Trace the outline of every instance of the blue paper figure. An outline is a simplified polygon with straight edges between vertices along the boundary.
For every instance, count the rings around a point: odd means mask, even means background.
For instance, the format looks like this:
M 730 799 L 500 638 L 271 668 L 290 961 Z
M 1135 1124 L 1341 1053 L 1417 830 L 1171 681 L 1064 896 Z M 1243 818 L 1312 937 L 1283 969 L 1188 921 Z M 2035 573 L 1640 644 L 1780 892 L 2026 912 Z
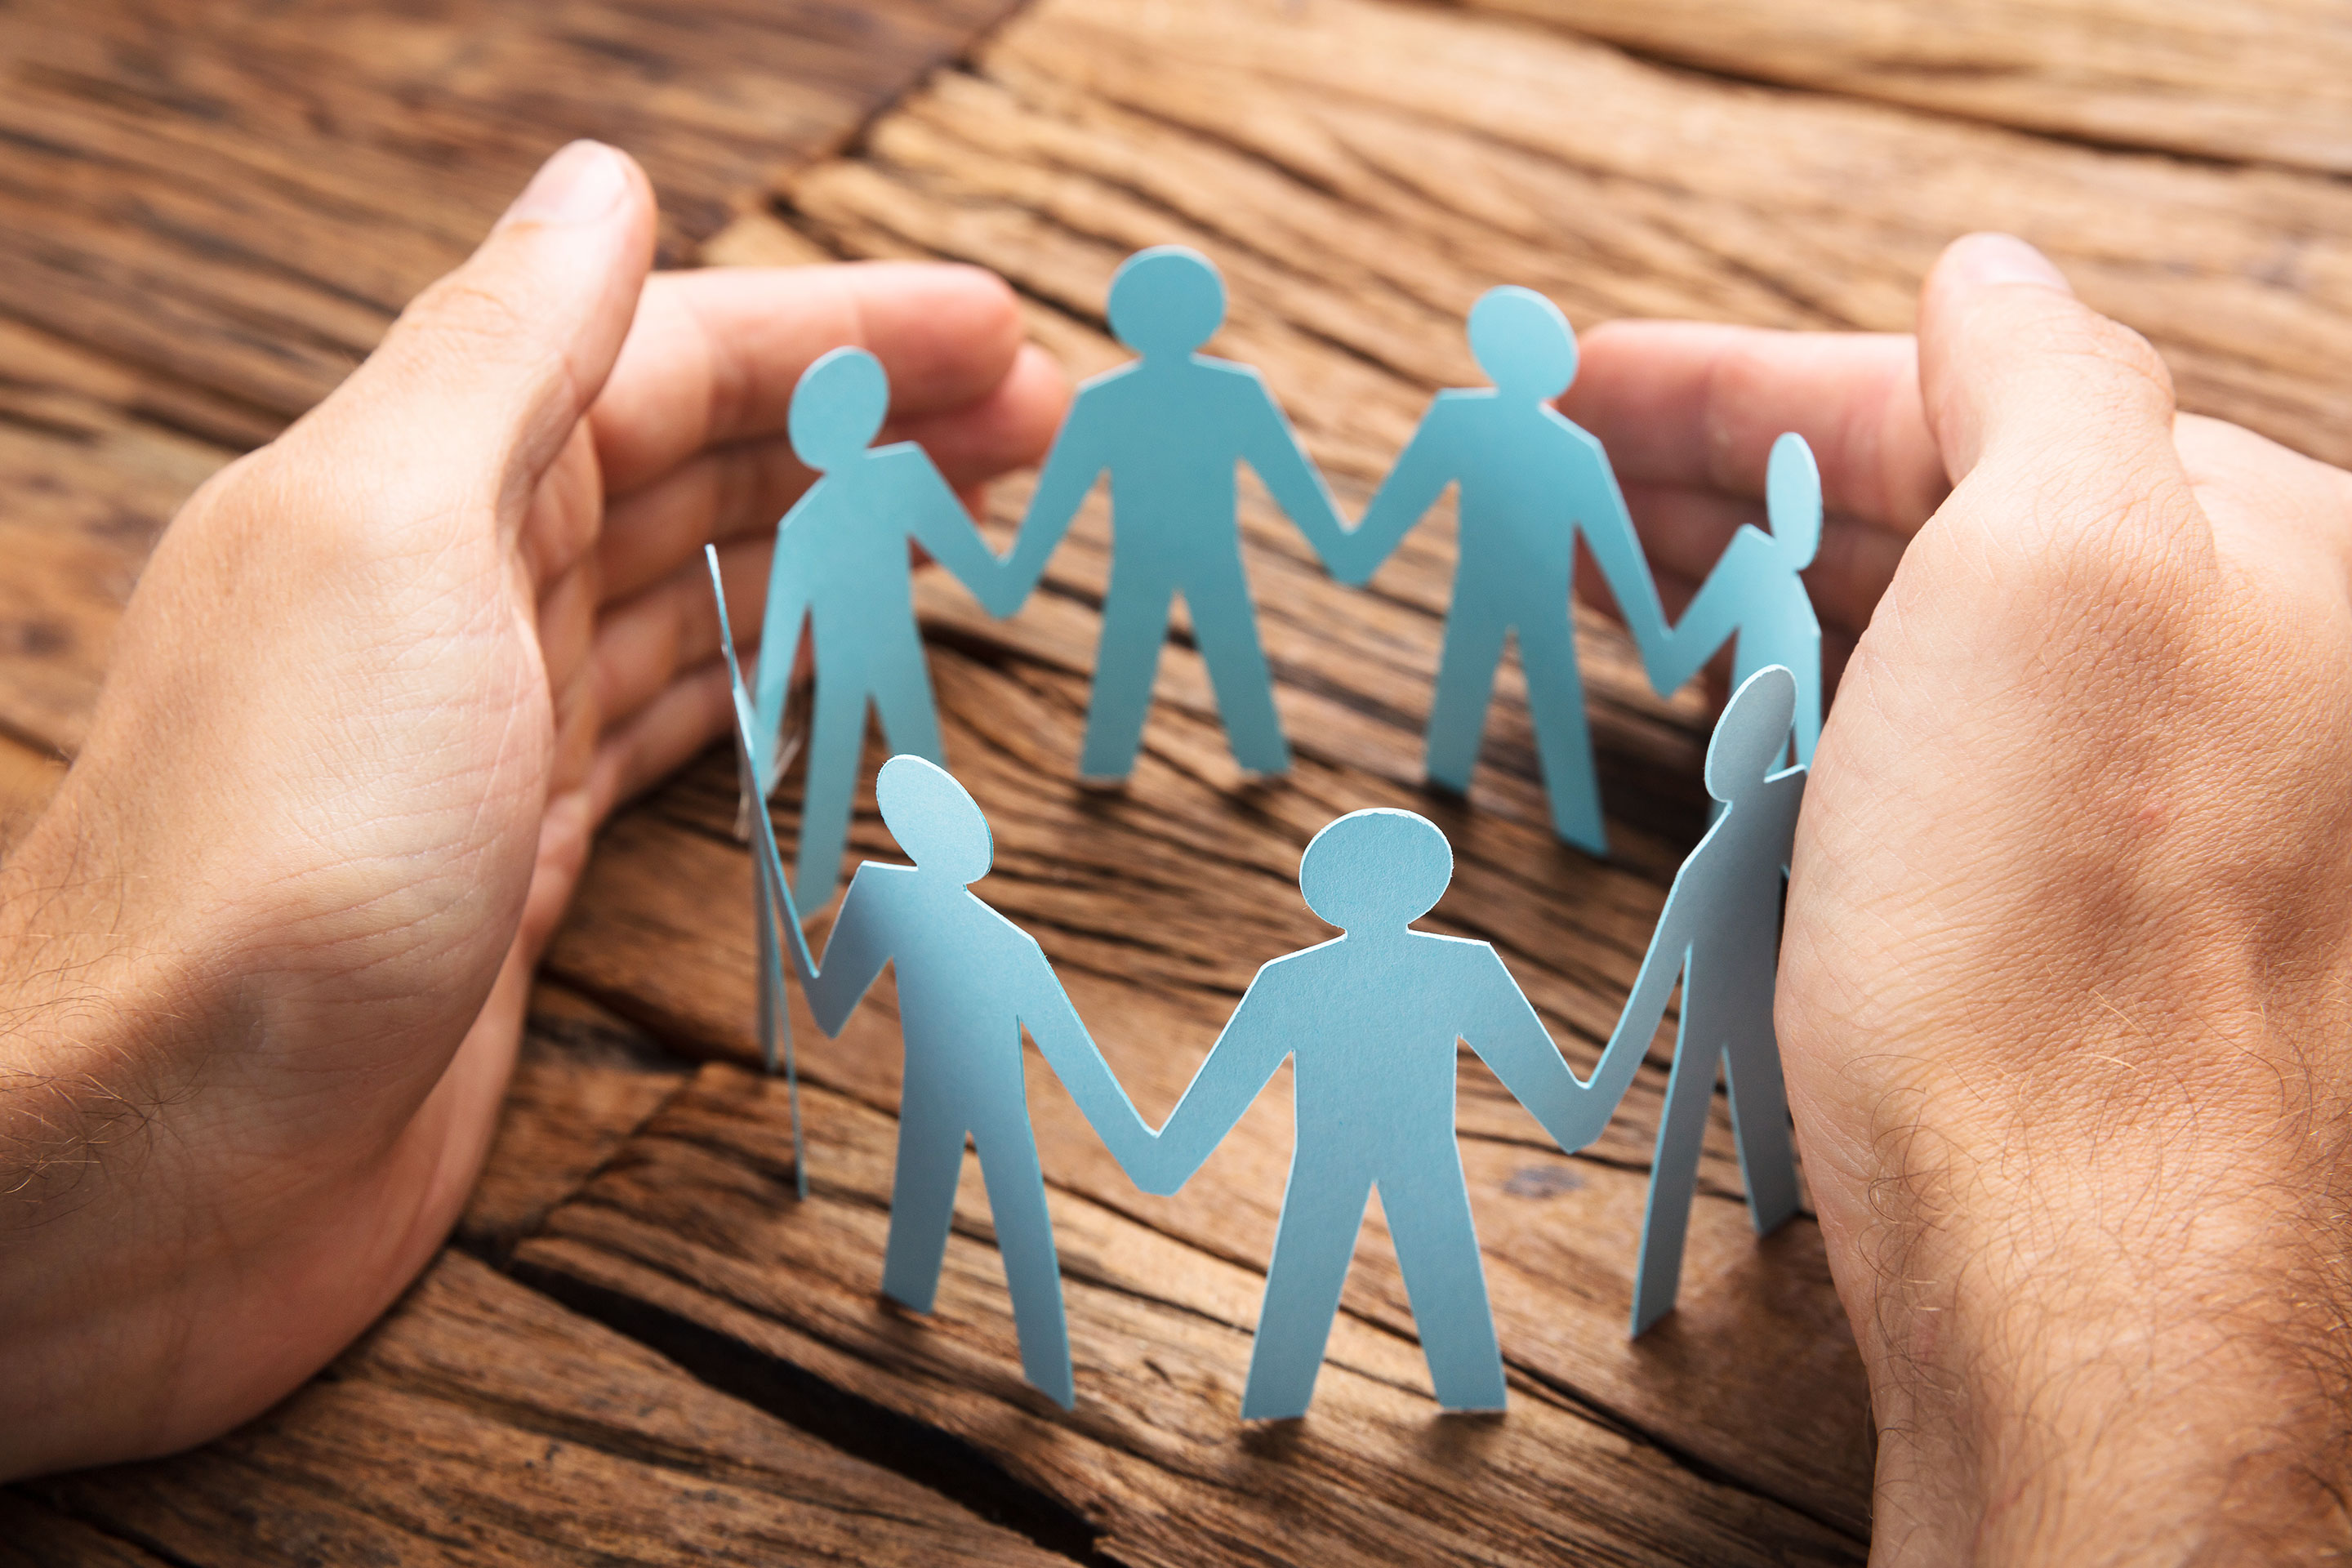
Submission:
M 1327 561 L 1343 531 L 1328 490 L 1254 368 L 1194 353 L 1222 324 L 1226 300 L 1217 270 L 1195 250 L 1168 245 L 1140 251 L 1124 262 L 1112 282 L 1108 310 L 1114 335 L 1142 356 L 1082 384 L 1046 461 L 992 611 L 1009 616 L 1031 591 L 1098 476 L 1108 470 L 1114 533 L 1112 563 L 1079 773 L 1096 783 L 1126 778 L 1139 751 L 1173 596 L 1182 594 L 1237 763 L 1256 774 L 1282 773 L 1289 765 L 1241 555 L 1236 512 L 1236 464 L 1246 461 Z
M 1794 736 L 1796 762 L 1809 768 L 1822 722 L 1821 631 L 1800 573 L 1812 563 L 1820 542 L 1822 517 L 1822 486 L 1815 459 L 1803 437 L 1791 431 L 1776 439 L 1768 464 L 1767 507 L 1770 532 L 1743 523 L 1651 663 L 1652 679 L 1660 693 L 1669 693 L 1689 679 L 1726 641 L 1735 639 L 1733 686 L 1737 688 L 1770 665 L 1789 669 L 1796 682 Z
M 789 413 L 789 435 L 797 458 L 821 475 L 779 523 L 755 683 L 754 763 L 760 801 L 775 788 L 778 734 L 804 616 L 812 625 L 815 679 L 801 832 L 793 880 L 798 903 L 814 908 L 830 900 L 837 880 L 871 701 L 891 750 L 944 762 L 925 658 L 914 616 L 908 542 L 911 537 L 984 602 L 1003 569 L 957 497 L 922 449 L 911 441 L 871 447 L 889 406 L 887 378 L 878 361 L 865 350 L 842 347 L 819 357 L 800 377 Z
M 1242 1406 L 1244 1418 L 1301 1416 L 1311 1397 L 1370 1190 L 1379 1187 L 1439 1403 L 1452 1409 L 1501 1409 L 1506 1387 L 1455 1133 L 1456 1040 L 1466 1040 L 1566 1150 L 1580 1149 L 1599 1135 L 1640 1064 L 1646 1038 L 1613 1047 L 1580 1084 L 1490 944 L 1410 930 L 1445 891 L 1454 866 L 1449 843 L 1435 826 L 1412 813 L 1384 809 L 1354 812 L 1331 823 L 1309 843 L 1301 862 L 1300 889 L 1315 914 L 1343 930 L 1343 936 L 1264 965 L 1150 1150 L 1129 1167 L 1147 1191 L 1172 1192 L 1182 1185 L 1260 1092 L 1286 1057 L 1296 1054 L 1296 1143 Z
M 706 561 L 714 590 L 720 641 L 730 678 L 740 784 L 754 824 L 755 922 L 758 942 L 758 989 L 759 1035 L 764 1067 L 774 1073 L 781 1044 L 788 1092 L 797 1196 L 804 1201 L 808 1195 L 808 1179 L 797 1092 L 797 1072 L 785 1000 L 779 922 L 786 922 L 795 950 L 795 968 L 804 973 L 809 966 L 805 941 L 792 904 L 772 826 L 757 784 L 753 755 L 757 725 L 754 707 L 739 668 L 715 545 L 706 545 Z
M 1074 1403 L 1073 1376 L 1055 1249 L 1025 1093 L 1021 1030 L 1026 1030 L 1108 1145 L 1131 1169 L 1152 1138 L 1091 1040 L 1035 941 L 968 890 L 992 867 L 992 838 L 978 805 L 950 775 L 926 759 L 904 754 L 891 758 L 877 773 L 877 795 L 885 823 L 915 866 L 863 863 L 851 882 L 820 966 L 810 964 L 804 942 L 793 948 L 807 1000 L 820 1028 L 835 1036 L 886 963 L 894 963 L 905 1058 L 884 1293 L 917 1311 L 929 1311 L 936 1295 L 968 1133 L 977 1150 L 1013 1302 L 1026 1377 L 1066 1408 Z M 786 924 L 800 934 L 787 890 Z
M 1632 1314 L 1632 1332 L 1637 1337 L 1674 1307 L 1702 1143 L 1719 1060 L 1726 1066 L 1734 1128 L 1752 1222 L 1759 1235 L 1771 1232 L 1797 1211 L 1798 1186 L 1773 1016 L 1782 888 L 1807 776 L 1802 765 L 1774 773 L 1788 746 L 1798 684 L 1789 670 L 1775 665 L 1751 675 L 1734 694 L 1717 727 L 1706 757 L 1706 785 L 1724 808 L 1678 871 L 1605 1058 L 1639 1048 L 1654 1036 L 1678 974 L 1684 983 L 1677 1040 L 1655 1151 Z
M 1582 533 L 1648 664 L 1665 634 L 1661 603 L 1614 476 L 1600 442 L 1551 406 L 1577 372 L 1577 343 L 1567 320 L 1547 298 L 1521 287 L 1488 290 L 1471 310 L 1467 330 L 1474 354 L 1494 386 L 1441 391 L 1339 555 L 1326 554 L 1341 582 L 1366 582 L 1450 484 L 1459 484 L 1457 567 L 1427 733 L 1425 769 L 1433 783 L 1465 794 L 1477 757 L 1496 671 L 1507 637 L 1516 631 L 1538 748 L 1558 836 L 1597 856 L 1607 851 L 1570 606 L 1576 538 Z

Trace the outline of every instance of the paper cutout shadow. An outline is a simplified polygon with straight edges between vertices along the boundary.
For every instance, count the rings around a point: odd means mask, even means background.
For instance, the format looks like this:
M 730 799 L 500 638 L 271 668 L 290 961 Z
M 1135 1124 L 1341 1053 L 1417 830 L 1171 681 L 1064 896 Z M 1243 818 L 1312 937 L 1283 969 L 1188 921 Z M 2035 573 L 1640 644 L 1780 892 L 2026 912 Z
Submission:
M 797 458 L 820 476 L 779 523 L 755 680 L 752 757 L 760 801 L 773 790 L 780 773 L 779 734 L 803 618 L 811 627 L 815 678 L 801 830 L 793 879 L 796 901 L 813 909 L 829 900 L 836 886 L 871 702 L 891 751 L 945 761 L 927 667 L 913 609 L 908 541 L 918 542 L 985 603 L 997 591 L 1004 569 L 927 454 L 912 441 L 873 447 L 889 406 L 887 376 L 877 359 L 862 349 L 838 348 L 814 361 L 796 385 L 789 414 L 789 436 Z
M 1218 330 L 1226 310 L 1223 285 L 1213 265 L 1191 248 L 1166 245 L 1136 253 L 1120 267 L 1109 289 L 1108 318 L 1114 335 L 1142 356 L 1083 384 L 1046 459 L 991 611 L 1009 616 L 1031 591 L 1099 476 L 1108 473 L 1113 531 L 1112 561 L 1079 773 L 1092 782 L 1126 778 L 1139 751 L 1174 595 L 1182 595 L 1237 763 L 1256 774 L 1283 773 L 1290 765 L 1242 560 L 1236 510 L 1236 464 L 1247 462 L 1327 562 L 1343 528 L 1328 490 L 1255 368 L 1194 352 Z
M 1150 1151 L 1129 1170 L 1148 1192 L 1172 1193 L 1184 1184 L 1265 1087 L 1283 1060 L 1295 1054 L 1296 1144 L 1242 1406 L 1244 1418 L 1294 1418 L 1307 1410 L 1370 1192 L 1378 1186 L 1439 1403 L 1455 1410 L 1503 1408 L 1505 1380 L 1456 1138 L 1456 1040 L 1466 1041 L 1565 1149 L 1574 1151 L 1597 1139 L 1639 1066 L 1647 1037 L 1612 1047 L 1589 1082 L 1579 1082 L 1491 945 L 1409 929 L 1444 893 L 1454 868 L 1450 846 L 1436 826 L 1412 813 L 1378 808 L 1340 816 L 1311 840 L 1301 861 L 1300 888 L 1311 910 L 1344 934 L 1262 966 Z
M 1793 725 L 1796 763 L 1809 767 L 1822 722 L 1821 631 L 1800 573 L 1813 563 L 1822 526 L 1822 484 L 1814 457 L 1802 437 L 1792 432 L 1780 436 L 1771 449 L 1766 479 L 1769 532 L 1743 523 L 1655 656 L 1650 668 L 1654 685 L 1664 695 L 1685 683 L 1728 640 L 1735 644 L 1732 685 L 1737 689 L 1769 665 L 1788 668 L 1795 682 Z
M 1774 1230 L 1796 1212 L 1799 1193 L 1773 1016 L 1782 889 L 1808 772 L 1801 766 L 1773 772 L 1786 752 L 1799 685 L 1788 668 L 1773 665 L 1752 675 L 1737 689 L 1717 724 L 1705 763 L 1706 788 L 1723 808 L 1675 876 L 1641 969 L 1602 1060 L 1640 1048 L 1654 1036 L 1678 976 L 1684 984 L 1676 1045 L 1655 1149 L 1630 1329 L 1638 1337 L 1675 1306 L 1699 1159 L 1719 1060 L 1725 1065 L 1734 1128 L 1751 1219 L 1759 1236 Z
M 1552 406 L 1577 373 L 1577 344 L 1568 321 L 1550 300 L 1528 289 L 1503 286 L 1485 294 L 1467 321 L 1471 348 L 1493 386 L 1440 392 L 1356 528 L 1328 558 L 1342 583 L 1366 582 L 1450 485 L 1458 485 L 1459 539 L 1455 576 L 1427 732 L 1425 768 L 1431 781 L 1456 793 L 1466 792 L 1477 758 L 1496 672 L 1507 638 L 1517 636 L 1538 748 L 1558 837 L 1598 856 L 1607 849 L 1570 612 L 1571 581 L 1579 534 L 1588 542 L 1646 663 L 1654 664 L 1666 639 L 1664 611 L 1624 501 L 1601 443 Z

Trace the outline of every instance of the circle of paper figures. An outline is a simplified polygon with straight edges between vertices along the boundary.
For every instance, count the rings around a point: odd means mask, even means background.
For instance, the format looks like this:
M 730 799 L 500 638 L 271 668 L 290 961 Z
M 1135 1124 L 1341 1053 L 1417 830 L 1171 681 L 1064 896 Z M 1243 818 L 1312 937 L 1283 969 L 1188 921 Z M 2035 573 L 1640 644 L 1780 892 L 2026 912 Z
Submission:
M 763 804 L 747 813 L 753 830 L 762 1052 L 788 1082 L 800 1195 L 808 1194 L 783 986 L 788 962 L 822 1030 L 835 1035 L 886 965 L 894 966 L 906 1061 L 883 1292 L 921 1312 L 934 1302 L 967 1137 L 980 1160 L 1029 1381 L 1066 1407 L 1075 1396 L 1056 1255 L 1022 1075 L 1024 1029 L 1133 1182 L 1151 1194 L 1181 1189 L 1286 1060 L 1295 1060 L 1296 1142 L 1241 1411 L 1249 1419 L 1306 1413 L 1371 1192 L 1380 1192 L 1439 1404 L 1452 1409 L 1501 1409 L 1505 1381 L 1454 1128 L 1456 1046 L 1466 1043 L 1568 1152 L 1599 1138 L 1633 1080 L 1678 981 L 1684 999 L 1652 1173 L 1630 1327 L 1638 1336 L 1672 1308 L 1717 1065 L 1725 1073 L 1751 1218 L 1760 1235 L 1790 1218 L 1800 1200 L 1771 1012 L 1782 884 L 1822 711 L 1820 632 L 1801 577 L 1821 539 L 1821 479 L 1801 437 L 1780 437 L 1766 476 L 1768 531 L 1743 525 L 1679 619 L 1669 623 L 1601 445 L 1552 406 L 1577 372 L 1575 334 L 1553 302 L 1525 288 L 1495 288 L 1473 306 L 1467 336 L 1488 386 L 1441 391 L 1352 530 L 1255 369 L 1198 353 L 1224 320 L 1223 279 L 1198 252 L 1172 245 L 1138 252 L 1117 271 L 1108 300 L 1112 332 L 1139 356 L 1082 384 L 1050 451 L 1011 552 L 996 556 L 927 455 L 912 442 L 874 447 L 889 405 L 884 367 L 862 349 L 835 349 L 803 373 L 789 415 L 793 450 L 819 477 L 780 522 L 755 679 L 743 681 L 719 594 L 744 796 L 762 804 L 794 752 L 780 744 L 792 668 L 806 623 L 815 658 L 800 843 L 789 879 Z M 908 542 L 919 543 L 996 616 L 1016 613 L 1099 478 L 1108 477 L 1113 550 L 1079 775 L 1123 779 L 1138 753 L 1173 598 L 1181 594 L 1238 763 L 1271 774 L 1289 765 L 1241 555 L 1234 471 L 1250 466 L 1340 583 L 1362 584 L 1449 487 L 1458 491 L 1458 558 L 1425 743 L 1429 781 L 1466 792 L 1505 642 L 1516 637 L 1557 835 L 1597 855 L 1607 848 L 1569 609 L 1577 540 L 1591 547 L 1657 690 L 1672 692 L 1729 643 L 1736 687 L 1707 748 L 1705 778 L 1717 815 L 1675 879 L 1626 1005 L 1589 1079 L 1579 1079 L 1491 944 L 1413 930 L 1452 879 L 1451 846 L 1426 817 L 1392 808 L 1352 812 L 1326 826 L 1301 857 L 1301 896 L 1340 936 L 1264 964 L 1162 1127 L 1144 1122 L 1087 1031 L 1036 942 L 971 893 L 993 856 L 982 811 L 947 770 L 912 603 Z M 833 897 L 870 706 L 893 752 L 875 782 L 884 822 L 913 865 L 861 864 L 818 962 L 803 935 L 799 910 Z

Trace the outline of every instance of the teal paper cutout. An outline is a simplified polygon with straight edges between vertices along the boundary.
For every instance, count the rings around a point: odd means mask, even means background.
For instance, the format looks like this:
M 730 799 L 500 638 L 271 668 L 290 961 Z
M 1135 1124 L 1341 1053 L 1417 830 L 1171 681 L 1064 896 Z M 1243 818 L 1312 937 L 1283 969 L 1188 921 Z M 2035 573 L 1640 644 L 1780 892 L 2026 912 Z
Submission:
M 991 869 L 993 843 L 983 815 L 957 781 L 929 760 L 902 753 L 883 764 L 876 791 L 885 822 L 914 867 L 866 862 L 856 871 L 819 966 L 809 963 L 804 942 L 794 949 L 805 996 L 821 1029 L 834 1037 L 886 964 L 895 964 L 905 1060 L 883 1293 L 919 1312 L 932 1310 L 968 1132 L 977 1151 L 1013 1305 L 1024 1375 L 1066 1409 L 1074 1404 L 1073 1373 L 1055 1244 L 1025 1092 L 1021 1030 L 1030 1036 L 1110 1150 L 1129 1168 L 1149 1151 L 1152 1137 L 1085 1029 L 1036 942 L 968 890 Z M 788 890 L 785 916 L 798 935 Z
M 797 903 L 813 908 L 830 900 L 837 881 L 871 701 L 891 750 L 945 761 L 925 658 L 914 616 L 908 542 L 911 537 L 985 603 L 1003 568 L 928 454 L 912 441 L 870 447 L 888 411 L 888 384 L 881 363 L 863 349 L 838 348 L 817 358 L 800 377 L 789 413 L 789 435 L 797 458 L 820 476 L 779 523 L 753 692 L 755 799 L 765 800 L 781 773 L 777 742 L 803 617 L 812 625 L 815 677 L 801 833 L 793 877 Z
M 1495 385 L 1440 392 L 1354 531 L 1327 559 L 1342 583 L 1365 583 L 1450 485 L 1460 486 L 1457 567 L 1426 737 L 1426 773 L 1433 783 L 1465 794 L 1477 759 L 1495 674 L 1507 636 L 1516 631 L 1538 746 L 1558 837 L 1597 856 L 1607 849 L 1570 606 L 1576 540 L 1580 531 L 1598 562 L 1646 663 L 1653 663 L 1666 637 L 1663 608 L 1617 482 L 1600 442 L 1551 406 L 1574 379 L 1578 353 L 1572 329 L 1552 301 L 1525 288 L 1490 289 L 1472 309 L 1467 330 L 1474 354 Z
M 1337 818 L 1307 845 L 1299 879 L 1308 907 L 1344 935 L 1263 965 L 1151 1148 L 1128 1167 L 1145 1191 L 1171 1194 L 1185 1184 L 1289 1056 L 1296 1055 L 1296 1143 L 1241 1411 L 1245 1418 L 1294 1418 L 1307 1410 L 1370 1190 L 1379 1186 L 1439 1403 L 1451 1409 L 1503 1408 L 1505 1383 L 1455 1133 L 1456 1039 L 1466 1041 L 1567 1151 L 1596 1140 L 1639 1067 L 1647 1037 L 1611 1046 L 1589 1082 L 1580 1082 L 1490 944 L 1409 930 L 1444 893 L 1454 857 L 1442 830 L 1412 812 L 1374 808 Z
M 1237 763 L 1257 774 L 1283 773 L 1290 765 L 1243 563 L 1236 514 L 1236 464 L 1246 461 L 1327 562 L 1343 530 L 1329 491 L 1255 368 L 1194 352 L 1221 326 L 1225 308 L 1224 286 L 1213 264 L 1191 248 L 1166 245 L 1135 253 L 1118 269 L 1108 311 L 1114 335 L 1142 356 L 1083 384 L 1047 458 L 991 611 L 1009 616 L 1032 590 L 1097 478 L 1108 471 L 1113 521 L 1112 563 L 1079 774 L 1097 783 L 1126 778 L 1139 752 L 1173 596 L 1181 592 Z
M 1796 763 L 1810 767 L 1822 721 L 1821 631 L 1808 592 L 1798 574 L 1813 563 L 1823 525 L 1822 487 L 1815 458 L 1802 437 L 1790 431 L 1777 437 L 1769 457 L 1766 489 L 1769 532 L 1742 524 L 1651 663 L 1653 684 L 1664 695 L 1689 679 L 1726 641 L 1735 641 L 1733 683 L 1736 689 L 1772 664 L 1790 669 L 1796 685 L 1793 722 Z
M 1796 1212 L 1799 1197 L 1788 1113 L 1772 1016 L 1782 889 L 1807 777 L 1803 765 L 1770 772 L 1786 752 L 1799 684 L 1785 667 L 1772 666 L 1753 674 L 1737 689 L 1717 727 L 1706 756 L 1706 785 L 1723 808 L 1675 878 L 1644 960 L 1603 1059 L 1640 1048 L 1653 1037 L 1678 975 L 1684 982 L 1677 1040 L 1655 1152 L 1630 1329 L 1638 1337 L 1675 1305 L 1699 1158 L 1719 1059 L 1726 1065 L 1734 1128 L 1752 1222 L 1759 1235 L 1769 1234 Z
M 795 970 L 804 975 L 811 967 L 803 934 L 786 883 L 772 824 L 757 786 L 753 753 L 757 731 L 753 701 L 746 689 L 737 659 L 715 546 L 706 545 L 706 560 L 712 582 L 721 644 L 730 678 L 740 785 L 749 805 L 754 837 L 755 902 L 759 974 L 759 1036 L 765 1070 L 774 1073 L 781 1044 L 788 1091 L 797 1196 L 803 1201 L 808 1197 L 808 1177 L 797 1090 L 797 1072 L 785 997 L 779 931 L 780 922 L 793 944 Z

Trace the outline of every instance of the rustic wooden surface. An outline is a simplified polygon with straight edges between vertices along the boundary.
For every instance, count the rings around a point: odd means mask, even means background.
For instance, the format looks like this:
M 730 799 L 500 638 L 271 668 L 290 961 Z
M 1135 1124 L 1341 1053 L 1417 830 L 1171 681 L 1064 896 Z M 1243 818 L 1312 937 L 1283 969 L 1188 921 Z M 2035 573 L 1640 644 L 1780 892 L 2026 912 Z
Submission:
M 1581 326 L 1629 312 L 1900 329 L 1920 271 L 1952 234 L 1994 225 L 2025 233 L 2167 352 L 2189 402 L 2336 461 L 2352 459 L 2347 107 L 2337 7 L 2081 0 L 2059 6 L 1487 0 L 1484 10 L 1340 0 L 1035 0 L 992 34 L 1000 0 L 870 6 L 565 4 L 480 15 L 434 0 L 386 9 L 0 0 L 0 845 L 37 808 L 81 736 L 115 613 L 178 498 L 333 384 L 414 289 L 460 254 L 542 152 L 575 132 L 621 141 L 654 170 L 672 254 L 754 264 L 894 254 L 972 258 L 1014 279 L 1038 336 L 1080 374 L 1117 357 L 1099 327 L 1109 270 L 1134 246 L 1181 238 L 1219 259 L 1234 302 L 1221 350 L 1260 364 L 1349 506 L 1360 505 L 1434 386 L 1470 378 L 1461 312 L 1493 280 L 1541 287 Z M 1681 1310 L 1638 1345 L 1622 1337 L 1663 1052 L 1600 1146 L 1568 1159 L 1466 1058 L 1461 1126 L 1514 1403 L 1502 1419 L 1438 1415 L 1376 1206 L 1308 1421 L 1245 1428 L 1236 1407 L 1288 1149 L 1286 1073 L 1182 1195 L 1155 1200 L 1129 1187 L 1047 1071 L 1030 1079 L 1066 1278 L 1080 1404 L 1066 1415 L 1021 1384 L 983 1194 L 968 1169 L 938 1313 L 917 1319 L 877 1300 L 898 1070 L 889 985 L 831 1043 L 799 1013 L 814 1193 L 796 1205 L 779 1089 L 751 1072 L 749 882 L 726 759 L 713 754 L 614 825 L 553 953 L 492 1163 L 446 1254 L 369 1338 L 267 1418 L 193 1455 L 0 1490 L 0 1561 L 155 1564 L 294 1561 L 1756 1562 L 1858 1560 L 1866 1545 L 1870 1438 L 1861 1379 L 1810 1220 L 1756 1243 L 1720 1114 L 1706 1150 Z M 1515 673 L 1501 681 L 1485 763 L 1467 806 L 1418 788 L 1418 743 L 1451 558 L 1448 523 L 1433 519 L 1361 594 L 1332 586 L 1293 531 L 1253 500 L 1244 512 L 1252 579 L 1299 766 L 1286 783 L 1246 786 L 1225 754 L 1197 657 L 1171 646 L 1144 759 L 1125 795 L 1084 795 L 1070 782 L 1108 556 L 1104 518 L 1090 510 L 1022 616 L 992 623 L 951 583 L 919 587 L 951 762 L 992 816 L 1000 860 L 983 892 L 1042 939 L 1147 1114 L 1164 1113 L 1258 963 L 1327 934 L 1296 897 L 1297 851 L 1333 814 L 1381 803 L 1428 811 L 1454 837 L 1461 869 L 1432 927 L 1495 940 L 1580 1069 L 1614 1018 L 1672 868 L 1700 822 L 1701 702 L 1652 700 L 1621 637 L 1580 626 L 1616 854 L 1598 863 L 1550 840 Z M 891 853 L 866 799 L 852 854 Z M 1000 531 L 1024 499 L 1017 480 L 992 498 Z

